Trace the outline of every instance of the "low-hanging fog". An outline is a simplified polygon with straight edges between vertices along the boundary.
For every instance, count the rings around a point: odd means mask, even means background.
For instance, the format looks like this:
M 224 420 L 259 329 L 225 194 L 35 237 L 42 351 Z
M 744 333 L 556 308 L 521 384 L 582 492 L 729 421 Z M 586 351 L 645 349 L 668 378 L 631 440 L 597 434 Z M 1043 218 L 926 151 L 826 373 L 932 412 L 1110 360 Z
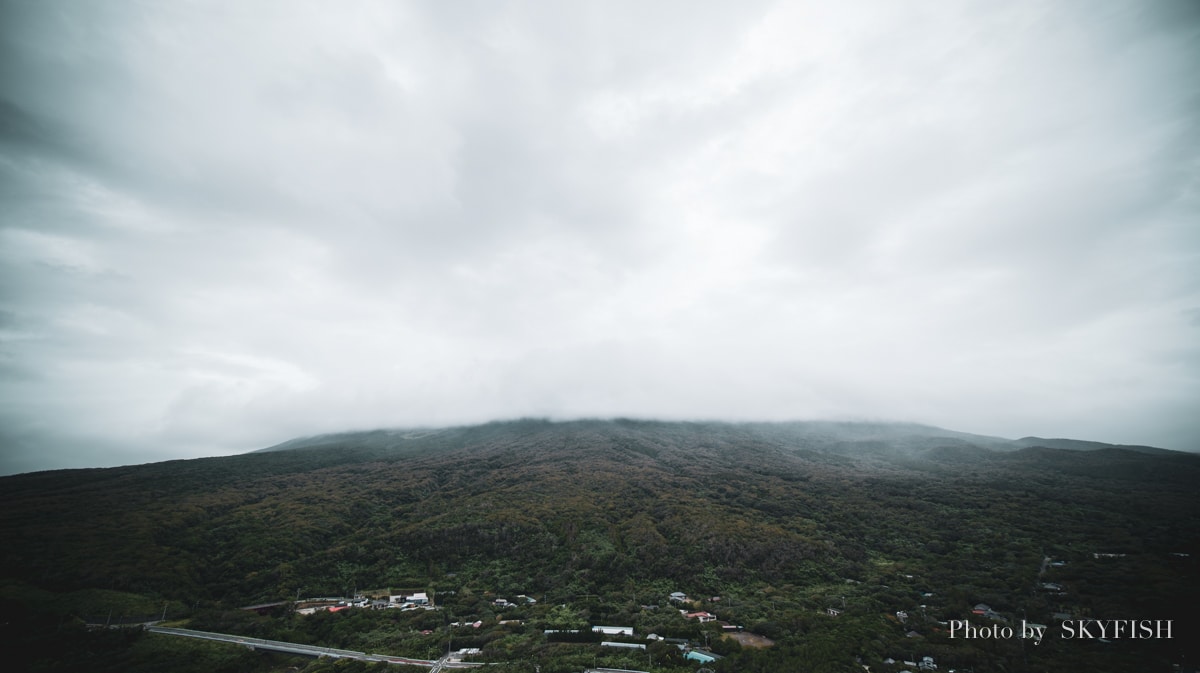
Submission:
M 1200 76 L 1200 7 L 1186 0 L 891 2 L 324 3 L 279 2 L 0 2 L 0 473 L 246 452 L 301 435 L 359 428 L 442 425 L 523 416 L 628 416 L 676 419 L 890 419 L 1009 437 L 1043 435 L 1200 450 Z

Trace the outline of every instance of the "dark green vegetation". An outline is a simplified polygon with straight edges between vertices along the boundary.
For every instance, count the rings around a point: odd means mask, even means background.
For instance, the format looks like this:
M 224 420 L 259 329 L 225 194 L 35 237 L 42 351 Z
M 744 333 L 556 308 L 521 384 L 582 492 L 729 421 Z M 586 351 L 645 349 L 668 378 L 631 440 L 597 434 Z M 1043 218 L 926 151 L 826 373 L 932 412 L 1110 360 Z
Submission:
M 706 666 L 717 671 L 862 671 L 899 671 L 928 654 L 943 671 L 1154 671 L 1199 661 L 1195 611 L 1200 605 L 1200 456 L 1094 444 L 1050 448 L 917 426 L 827 423 L 742 425 L 629 421 L 517 422 L 438 431 L 357 433 L 304 440 L 248 455 L 107 469 L 44 472 L 0 479 L 0 568 L 7 644 L 37 640 L 53 648 L 29 669 L 70 670 L 79 652 L 106 652 L 126 663 L 119 670 L 187 670 L 200 660 L 207 670 L 338 670 L 359 664 L 291 659 L 125 631 L 86 631 L 81 623 L 190 618 L 191 628 L 431 659 L 448 647 L 480 647 L 486 660 L 509 662 L 499 670 L 579 671 L 594 664 L 671 672 L 697 669 L 673 644 L 652 644 L 646 653 L 600 649 L 591 637 L 546 636 L 542 631 L 600 624 L 634 626 L 640 643 L 649 632 L 699 643 L 726 657 Z M 234 609 L 241 605 L 307 596 L 342 596 L 366 587 L 434 591 L 440 611 L 352 610 L 301 617 L 283 608 L 265 617 Z M 1080 618 L 1173 620 L 1174 640 L 1063 641 L 1054 613 Z M 977 603 L 986 603 L 1006 622 L 975 615 L 973 624 L 1019 627 L 1022 619 L 1051 626 L 1045 641 L 950 639 L 945 621 L 967 619 Z M 723 638 L 719 624 L 685 620 L 666 598 L 674 590 L 705 599 L 688 606 L 776 641 L 758 651 Z M 538 603 L 498 608 L 492 599 L 533 595 Z M 449 623 L 479 620 L 483 626 L 450 628 Z

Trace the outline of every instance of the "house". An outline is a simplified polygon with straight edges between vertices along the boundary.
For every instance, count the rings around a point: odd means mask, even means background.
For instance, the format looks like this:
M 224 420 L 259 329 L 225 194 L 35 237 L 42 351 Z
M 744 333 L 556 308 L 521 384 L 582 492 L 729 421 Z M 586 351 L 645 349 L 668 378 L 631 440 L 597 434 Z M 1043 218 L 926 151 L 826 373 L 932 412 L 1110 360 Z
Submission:
M 709 653 L 703 652 L 696 650 L 690 650 L 684 655 L 686 660 L 687 659 L 703 663 L 710 663 L 716 661 L 717 657 Z
M 645 644 L 631 643 L 624 643 L 608 641 L 604 641 L 600 643 L 600 647 L 609 647 L 631 649 L 645 650 L 646 648 Z
M 826 613 L 830 616 L 835 617 L 841 616 L 839 615 L 842 614 L 842 610 L 830 607 L 826 609 Z
M 711 622 L 716 620 L 716 616 L 703 610 L 702 612 L 688 613 L 683 616 L 688 619 L 697 619 L 701 623 Z
M 591 631 L 607 635 L 633 636 L 634 632 L 633 627 L 613 626 L 593 626 Z
M 907 622 L 908 617 L 908 613 L 905 611 L 897 611 L 895 614 L 897 618 L 902 624 Z
M 919 665 L 919 669 L 923 671 L 930 671 L 937 670 L 937 666 L 934 662 L 933 656 L 924 656 L 921 661 Z
M 682 592 L 674 592 L 669 595 L 669 600 L 673 602 L 684 602 L 688 601 L 688 597 Z
M 975 606 L 971 611 L 972 614 L 986 617 L 995 621 L 1007 621 L 1007 619 L 995 611 L 986 604 L 980 603 Z
M 448 659 L 449 662 L 462 662 L 465 657 L 477 655 L 481 654 L 481 648 L 463 648 L 458 650 L 452 655 Z
M 399 605 L 407 603 L 411 603 L 415 605 L 426 605 L 430 603 L 426 592 L 420 592 L 410 595 L 396 594 L 398 595 L 389 595 L 389 604 Z

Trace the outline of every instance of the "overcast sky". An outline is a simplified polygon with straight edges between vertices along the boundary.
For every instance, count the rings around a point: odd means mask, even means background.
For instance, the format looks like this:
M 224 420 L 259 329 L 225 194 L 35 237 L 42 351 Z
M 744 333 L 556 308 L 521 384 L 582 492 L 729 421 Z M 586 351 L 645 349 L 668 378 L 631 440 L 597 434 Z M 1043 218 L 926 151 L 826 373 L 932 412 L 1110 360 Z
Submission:
M 1187 0 L 855 2 L 13 2 L 0 4 L 0 473 L 231 454 L 325 431 L 466 423 L 524 416 L 696 419 L 893 419 L 1013 438 L 1034 434 L 1200 451 L 1200 4 Z

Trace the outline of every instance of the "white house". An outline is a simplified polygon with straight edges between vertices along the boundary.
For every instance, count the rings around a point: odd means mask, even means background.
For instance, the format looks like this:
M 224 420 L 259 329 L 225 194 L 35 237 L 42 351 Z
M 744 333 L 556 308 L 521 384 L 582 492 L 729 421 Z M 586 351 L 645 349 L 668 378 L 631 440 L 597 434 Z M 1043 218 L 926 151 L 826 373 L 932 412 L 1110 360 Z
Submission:
M 634 632 L 633 627 L 611 626 L 592 626 L 592 632 L 601 633 L 605 635 L 610 635 L 633 636 Z

